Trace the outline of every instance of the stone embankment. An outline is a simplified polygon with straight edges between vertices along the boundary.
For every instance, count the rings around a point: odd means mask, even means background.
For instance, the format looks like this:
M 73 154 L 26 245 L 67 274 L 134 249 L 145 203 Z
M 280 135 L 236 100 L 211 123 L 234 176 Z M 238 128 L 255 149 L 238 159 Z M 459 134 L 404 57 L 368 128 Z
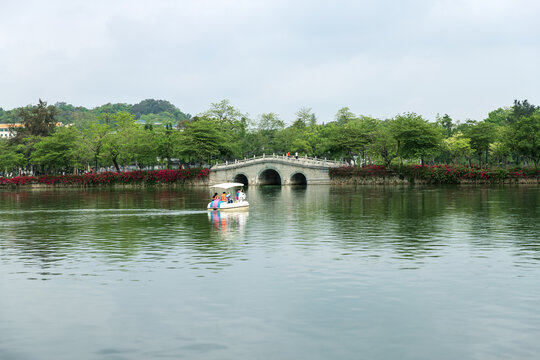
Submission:
M 330 170 L 330 177 L 335 184 L 382 185 L 429 184 L 540 184 L 540 168 L 487 169 L 465 167 L 444 165 L 422 166 L 417 165 L 388 168 L 378 165 L 361 167 L 341 167 Z

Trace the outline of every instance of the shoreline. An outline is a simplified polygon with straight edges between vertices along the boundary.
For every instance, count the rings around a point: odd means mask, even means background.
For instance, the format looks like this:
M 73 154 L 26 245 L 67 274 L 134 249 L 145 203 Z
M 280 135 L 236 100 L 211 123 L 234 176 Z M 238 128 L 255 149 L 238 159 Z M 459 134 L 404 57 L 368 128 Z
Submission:
M 487 187 L 501 185 L 523 186 L 532 185 L 540 185 L 540 178 L 516 179 L 509 179 L 493 181 L 479 180 L 469 180 L 451 184 L 441 183 L 431 183 L 427 181 L 419 179 L 412 181 L 407 179 L 391 178 L 363 178 L 359 177 L 355 178 L 333 180 L 328 184 L 323 184 L 326 186 L 409 186 L 407 187 L 422 186 L 440 187 L 447 186 L 482 186 Z M 209 187 L 209 181 L 206 179 L 179 183 L 161 183 L 147 184 L 143 183 L 135 184 L 94 184 L 90 185 L 70 184 L 43 184 L 37 183 L 14 185 L 16 184 L 0 184 L 0 190 L 33 190 L 56 189 L 148 189 L 171 188 L 193 188 Z M 305 185 L 275 185 L 277 186 L 309 186 Z M 310 184 L 310 186 L 317 186 L 322 184 Z M 256 184 L 251 186 L 258 187 Z
M 506 169 L 481 169 L 458 167 L 451 167 L 447 165 L 422 166 L 411 166 L 398 169 L 390 169 L 380 165 L 372 165 L 363 167 L 339 167 L 330 169 L 330 177 L 325 184 L 333 186 L 348 185 L 360 186 L 369 185 L 396 186 L 435 185 L 473 185 L 477 186 L 492 185 L 540 185 L 540 169 L 536 168 Z M 6 178 L 0 177 L 0 189 L 23 189 L 76 188 L 157 188 L 209 187 L 210 183 L 210 170 L 205 168 L 192 168 L 194 169 L 159 170 L 124 172 L 106 172 L 98 174 L 67 175 L 20 176 L 12 178 Z M 288 180 L 280 176 L 277 185 L 282 186 L 290 186 Z M 259 186 L 252 184 L 247 186 Z
M 7 189 L 7 190 L 26 189 L 38 190 L 41 189 L 87 189 L 120 188 L 171 188 L 194 187 L 200 187 L 209 186 L 207 179 L 201 181 L 193 181 L 181 183 L 161 183 L 147 184 L 143 183 L 135 184 L 92 184 L 88 185 L 72 184 L 48 184 L 34 183 L 17 185 L 13 184 L 0 184 L 0 190 Z
M 464 180 L 454 183 L 437 183 L 427 180 L 418 178 L 408 179 L 401 179 L 398 177 L 389 178 L 385 177 L 372 177 L 368 178 L 364 177 L 351 177 L 353 178 L 341 179 L 332 179 L 332 185 L 378 185 L 385 186 L 389 185 L 404 186 L 411 186 L 422 185 L 437 186 L 460 185 L 536 185 L 540 185 L 540 178 L 499 179 L 477 180 Z

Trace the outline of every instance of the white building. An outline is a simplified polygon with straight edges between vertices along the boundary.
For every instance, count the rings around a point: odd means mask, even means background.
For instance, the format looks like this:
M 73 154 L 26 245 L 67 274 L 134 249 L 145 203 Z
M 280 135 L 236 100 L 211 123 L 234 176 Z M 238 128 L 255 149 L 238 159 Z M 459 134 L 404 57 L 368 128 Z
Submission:
M 0 138 L 10 138 L 15 136 L 16 135 L 16 131 L 13 130 L 13 128 L 20 127 L 23 125 L 21 124 L 0 124 Z
M 14 123 L 16 124 L 0 124 L 0 138 L 11 138 L 15 136 L 17 132 L 13 129 L 15 128 L 22 127 L 25 125 L 18 123 Z M 59 122 L 54 125 L 56 126 L 65 126 L 60 122 Z M 68 124 L 71 125 L 73 124 Z

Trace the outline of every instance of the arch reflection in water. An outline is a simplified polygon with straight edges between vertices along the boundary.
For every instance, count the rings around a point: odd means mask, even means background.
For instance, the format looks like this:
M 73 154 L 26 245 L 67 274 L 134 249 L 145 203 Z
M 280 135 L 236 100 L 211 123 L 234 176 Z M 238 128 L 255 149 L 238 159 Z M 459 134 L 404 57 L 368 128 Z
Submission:
M 226 211 L 214 210 L 208 212 L 208 217 L 212 224 L 214 229 L 224 235 L 232 234 L 237 233 L 243 233 L 248 218 L 249 212 L 245 211 Z

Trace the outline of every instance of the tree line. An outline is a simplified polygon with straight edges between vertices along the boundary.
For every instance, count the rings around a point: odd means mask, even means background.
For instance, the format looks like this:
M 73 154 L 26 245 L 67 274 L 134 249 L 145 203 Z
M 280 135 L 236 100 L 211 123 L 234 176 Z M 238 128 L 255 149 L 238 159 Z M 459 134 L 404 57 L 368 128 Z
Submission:
M 0 172 L 7 174 L 26 172 L 41 174 L 76 173 L 87 170 L 114 167 L 118 172 L 127 166 L 135 166 L 141 169 L 158 165 L 164 168 L 171 168 L 180 164 L 187 167 L 206 165 L 221 161 L 273 153 L 282 154 L 289 152 L 320 158 L 342 159 L 353 165 L 380 164 L 387 166 L 406 163 L 455 164 L 482 167 L 492 167 L 512 165 L 538 166 L 540 158 L 540 108 L 527 102 L 515 100 L 512 106 L 497 108 L 481 121 L 470 120 L 459 122 L 446 115 L 438 116 L 433 123 L 415 113 L 402 113 L 390 119 L 381 119 L 355 114 L 347 107 L 339 109 L 331 122 L 319 123 L 311 108 L 301 108 L 295 114 L 295 121 L 288 127 L 277 113 L 264 113 L 254 118 L 234 107 L 228 100 L 212 103 L 209 109 L 195 116 L 183 113 L 167 101 L 149 99 L 135 105 L 121 104 L 108 104 L 90 111 L 62 103 L 51 105 L 39 100 L 38 104 L 9 111 L 12 123 L 22 123 L 23 127 L 13 128 L 15 137 L 0 140 Z M 1 110 L 0 119 L 8 113 Z

